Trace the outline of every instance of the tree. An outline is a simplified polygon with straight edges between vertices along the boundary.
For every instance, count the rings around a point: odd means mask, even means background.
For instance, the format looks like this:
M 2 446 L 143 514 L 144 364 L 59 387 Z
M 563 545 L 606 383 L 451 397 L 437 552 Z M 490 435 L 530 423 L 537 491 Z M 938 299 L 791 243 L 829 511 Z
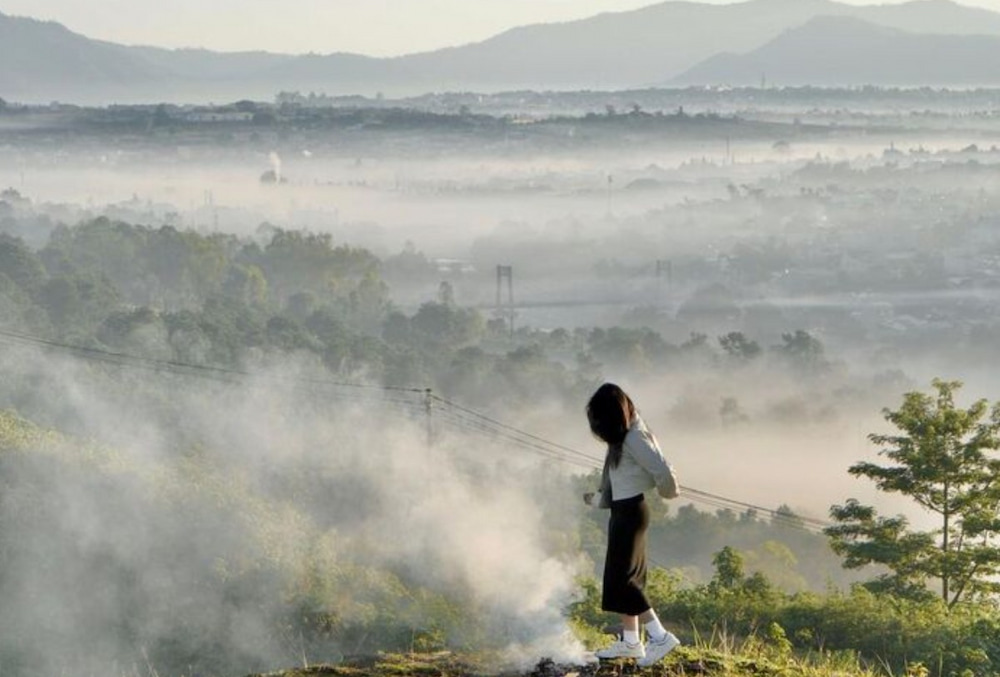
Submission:
M 4 233 L 0 233 L 0 271 L 26 293 L 33 294 L 44 284 L 46 277 L 46 271 L 40 260 L 30 248 L 19 238 L 13 237 Z
M 750 361 L 760 355 L 761 349 L 758 343 L 748 338 L 741 332 L 731 332 L 718 338 L 719 344 L 732 361 L 739 363 L 745 363 Z
M 417 337 L 423 339 L 429 346 L 458 348 L 477 343 L 482 337 L 485 326 L 483 319 L 476 310 L 453 307 L 439 303 L 429 302 L 421 306 L 411 320 L 411 326 Z
M 260 268 L 254 265 L 235 264 L 229 268 L 228 274 L 221 287 L 222 296 L 249 306 L 260 306 L 266 302 L 268 294 L 268 287 L 267 280 Z
M 720 419 L 725 426 L 735 425 L 747 422 L 749 418 L 744 412 L 740 406 L 737 398 L 733 397 L 725 397 L 722 401 L 719 412 Z
M 820 341 L 804 330 L 797 330 L 793 333 L 782 333 L 782 345 L 775 347 L 776 352 L 787 360 L 795 369 L 807 374 L 816 374 L 826 369 L 828 365 L 824 356 L 824 346 Z
M 269 287 L 276 298 L 282 299 L 301 291 L 313 291 L 323 300 L 333 297 L 345 298 L 369 277 L 378 277 L 378 261 L 368 250 L 333 245 L 331 234 L 315 234 L 302 231 L 289 231 L 275 229 L 268 244 L 261 250 L 245 249 L 245 263 L 257 265 L 264 273 Z
M 438 297 L 438 302 L 443 305 L 448 306 L 455 306 L 455 294 L 453 285 L 447 281 L 442 281 L 439 286 Z
M 51 321 L 60 332 L 81 331 L 87 333 L 109 315 L 120 303 L 119 293 L 103 275 L 89 271 L 84 273 L 64 273 L 53 277 L 44 284 L 36 295 L 36 303 L 46 311 Z
M 729 546 L 725 546 L 713 556 L 712 563 L 715 568 L 715 573 L 710 584 L 710 588 L 731 590 L 738 587 L 744 580 L 744 559 L 738 551 Z
M 594 357 L 608 364 L 618 366 L 628 366 L 641 371 L 647 370 L 655 363 L 665 359 L 671 348 L 659 334 L 647 328 L 616 327 L 605 329 L 597 328 L 591 331 L 587 338 L 588 346 Z
M 962 383 L 933 380 L 936 396 L 917 392 L 907 393 L 899 410 L 884 410 L 884 417 L 898 429 L 898 434 L 871 434 L 869 440 L 884 447 L 878 452 L 894 464 L 859 463 L 849 468 L 852 475 L 870 478 L 881 491 L 904 494 L 938 519 L 939 528 L 929 532 L 912 531 L 905 517 L 880 518 L 874 509 L 851 499 L 843 506 L 833 506 L 830 513 L 840 524 L 826 530 L 835 551 L 845 557 L 844 567 L 856 568 L 873 563 L 885 565 L 891 571 L 868 584 L 871 589 L 919 596 L 931 579 L 940 582 L 940 598 L 950 607 L 966 599 L 1000 592 L 1000 548 L 996 542 L 1000 534 L 1000 461 L 995 452 L 1000 446 L 1000 402 L 990 407 L 986 400 L 979 400 L 966 410 L 955 406 L 954 395 Z

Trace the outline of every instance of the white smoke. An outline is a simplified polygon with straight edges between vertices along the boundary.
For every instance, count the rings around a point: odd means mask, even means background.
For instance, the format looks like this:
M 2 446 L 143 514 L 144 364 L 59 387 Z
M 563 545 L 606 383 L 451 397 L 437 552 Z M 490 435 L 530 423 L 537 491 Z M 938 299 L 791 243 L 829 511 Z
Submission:
M 282 171 L 282 162 L 281 158 L 277 152 L 273 151 L 269 154 L 269 158 L 275 178 L 275 183 L 281 183 L 283 178 Z
M 542 520 L 544 501 L 573 503 L 575 497 L 546 497 L 541 477 L 561 470 L 540 465 L 533 458 L 505 459 L 509 451 L 442 427 L 435 446 L 428 446 L 424 419 L 359 393 L 302 391 L 293 380 L 311 368 L 288 360 L 258 380 L 219 383 L 166 374 L 157 376 L 42 356 L 28 351 L 7 354 L 0 366 L 11 378 L 0 392 L 0 410 L 26 393 L 13 385 L 30 376 L 31 403 L 17 409 L 43 426 L 72 430 L 77 436 L 63 455 L 25 454 L 9 471 L 24 473 L 23 492 L 46 508 L 40 519 L 14 520 L 0 532 L 1 590 L 6 601 L 0 611 L 0 627 L 19 627 L 7 640 L 16 642 L 27 663 L 53 674 L 107 670 L 110 657 L 136 656 L 172 637 L 209 636 L 228 625 L 228 639 L 212 651 L 236 659 L 246 671 L 284 668 L 300 660 L 295 637 L 274 636 L 273 628 L 289 589 L 280 572 L 305 571 L 321 562 L 317 576 L 333 578 L 352 568 L 395 571 L 409 584 L 458 600 L 481 615 L 494 644 L 509 645 L 510 660 L 529 665 L 545 655 L 564 662 L 581 660 L 582 648 L 570 635 L 563 613 L 574 592 L 575 559 L 551 552 L 546 535 L 561 527 Z M 260 580 L 244 605 L 203 584 L 204 579 Z M 0 502 L 3 513 L 19 508 L 16 494 Z M 18 543 L 23 555 L 3 558 L 5 544 Z M 336 660 L 337 654 L 306 654 L 310 661 Z M 169 674 L 151 649 L 150 659 L 159 674 Z M 121 623 L 131 628 L 132 641 L 119 634 Z M 379 609 L 390 617 L 413 610 Z M 379 649 L 377 636 L 360 649 Z M 31 564 L 44 555 L 45 566 Z

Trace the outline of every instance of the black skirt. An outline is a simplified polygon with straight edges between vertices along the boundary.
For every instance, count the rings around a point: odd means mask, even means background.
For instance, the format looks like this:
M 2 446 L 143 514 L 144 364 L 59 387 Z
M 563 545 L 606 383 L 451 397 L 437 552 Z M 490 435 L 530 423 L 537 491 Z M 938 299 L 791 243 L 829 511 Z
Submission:
M 649 509 L 644 500 L 644 495 L 612 502 L 608 538 L 608 544 L 603 579 L 602 610 L 632 616 L 639 615 L 651 608 L 644 592 L 647 571 L 646 556 L 646 534 L 649 523 Z

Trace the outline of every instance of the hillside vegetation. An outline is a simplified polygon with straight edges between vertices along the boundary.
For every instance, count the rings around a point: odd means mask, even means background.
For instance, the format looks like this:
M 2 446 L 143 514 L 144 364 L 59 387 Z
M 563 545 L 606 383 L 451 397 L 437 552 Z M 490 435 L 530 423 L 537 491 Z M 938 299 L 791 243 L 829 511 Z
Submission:
M 12 235 L 0 235 L 0 300 L 5 306 L 0 401 L 0 663 L 3 674 L 239 675 L 297 665 L 333 665 L 284 674 L 425 675 L 521 674 L 548 677 L 633 674 L 633 666 L 568 667 L 607 641 L 616 618 L 599 610 L 599 579 L 606 515 L 585 509 L 578 497 L 598 481 L 594 464 L 565 468 L 566 456 L 514 454 L 510 439 L 487 433 L 513 428 L 466 407 L 427 411 L 420 384 L 519 421 L 580 419 L 579 403 L 601 377 L 601 362 L 619 369 L 793 379 L 806 394 L 835 369 L 821 341 L 800 329 L 766 350 L 739 331 L 673 346 L 651 329 L 523 330 L 512 338 L 504 321 L 456 304 L 446 288 L 411 314 L 394 307 L 386 279 L 420 280 L 437 275 L 434 265 L 412 247 L 386 260 L 308 232 L 262 228 L 257 238 L 210 235 L 96 219 L 74 227 L 57 226 L 37 248 Z M 941 530 L 923 531 L 850 500 L 832 513 L 838 524 L 823 535 L 784 504 L 768 512 L 655 503 L 648 591 L 661 616 L 688 647 L 645 674 L 795 675 L 898 674 L 953 676 L 996 674 L 1000 660 L 1000 625 L 996 605 L 997 459 L 1000 405 L 957 406 L 958 383 L 934 381 L 935 394 L 908 393 L 899 409 L 884 412 L 895 434 L 872 436 L 894 468 L 862 463 L 850 471 L 947 515 Z M 805 420 L 822 405 L 804 394 L 801 407 L 785 408 L 784 422 Z M 737 401 L 726 404 L 723 424 L 740 433 L 748 423 Z M 545 451 L 542 438 L 520 436 L 520 451 Z M 857 574 L 843 577 L 840 556 Z M 855 397 L 845 389 L 831 407 Z M 682 407 L 673 420 L 694 417 Z

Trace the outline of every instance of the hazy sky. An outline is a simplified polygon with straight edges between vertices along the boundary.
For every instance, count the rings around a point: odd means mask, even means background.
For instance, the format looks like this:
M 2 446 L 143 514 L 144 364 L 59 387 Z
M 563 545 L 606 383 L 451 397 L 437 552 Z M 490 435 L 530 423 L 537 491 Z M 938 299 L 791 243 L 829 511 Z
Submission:
M 59 21 L 73 30 L 92 37 L 132 44 L 145 44 L 172 47 L 203 47 L 219 50 L 262 49 L 288 53 L 346 51 L 374 55 L 389 55 L 407 53 L 479 40 L 516 25 L 581 18 L 604 11 L 622 11 L 657 3 L 653 0 L 172 0 L 166 3 L 159 0 L 0 0 L 0 12 Z M 963 0 L 962 4 L 975 5 L 1000 11 L 1000 0 Z M 854 4 L 878 4 L 861 0 L 845 0 Z M 719 4 L 728 0 L 702 0 Z

